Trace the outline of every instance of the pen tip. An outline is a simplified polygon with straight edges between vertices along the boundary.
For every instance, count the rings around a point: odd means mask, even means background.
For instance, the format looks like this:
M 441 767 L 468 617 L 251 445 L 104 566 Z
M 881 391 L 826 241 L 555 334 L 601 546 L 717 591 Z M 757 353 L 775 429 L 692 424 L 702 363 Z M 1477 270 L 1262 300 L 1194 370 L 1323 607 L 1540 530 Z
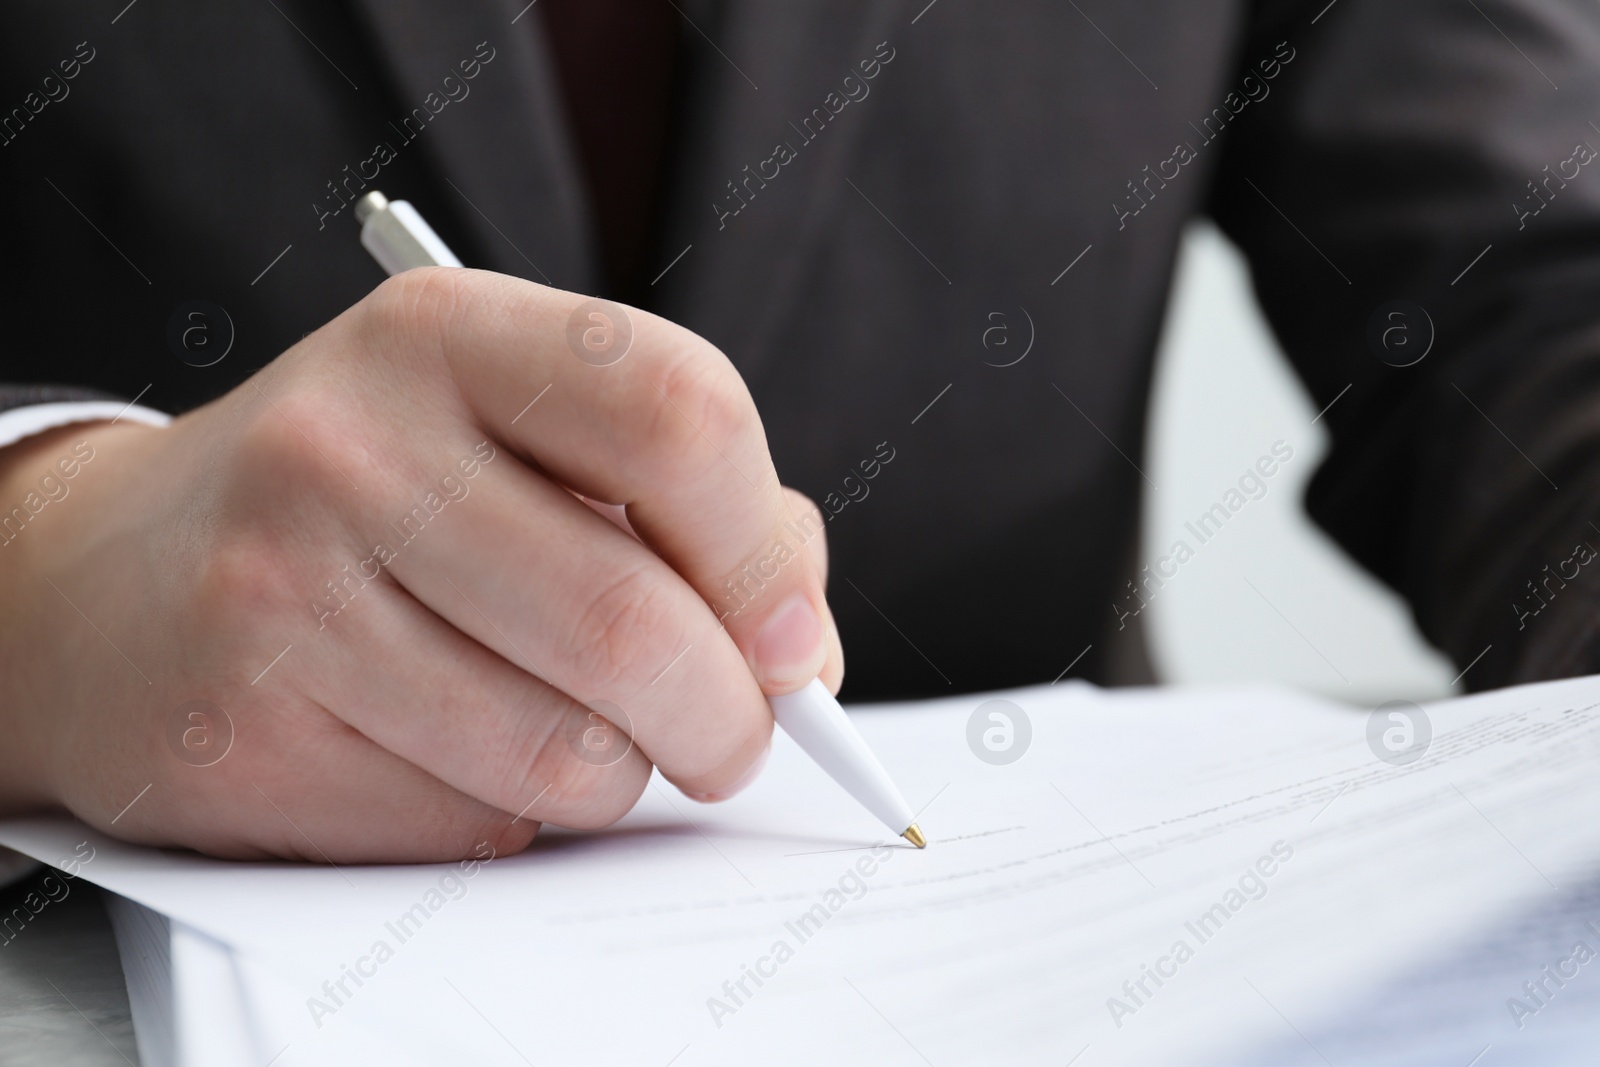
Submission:
M 914 823 L 903 832 L 902 836 L 911 843 L 918 849 L 924 849 L 927 843 L 925 838 L 917 825 Z

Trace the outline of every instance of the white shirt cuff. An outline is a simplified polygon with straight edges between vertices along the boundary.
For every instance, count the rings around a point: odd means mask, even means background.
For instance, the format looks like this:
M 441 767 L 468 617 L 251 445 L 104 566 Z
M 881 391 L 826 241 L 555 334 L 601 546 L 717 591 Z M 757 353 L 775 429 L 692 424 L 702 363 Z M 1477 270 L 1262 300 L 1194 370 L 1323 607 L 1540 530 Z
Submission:
M 148 408 L 115 401 L 69 401 L 27 405 L 0 412 L 0 447 L 5 447 L 46 430 L 81 422 L 124 420 L 163 428 L 172 421 L 170 415 Z

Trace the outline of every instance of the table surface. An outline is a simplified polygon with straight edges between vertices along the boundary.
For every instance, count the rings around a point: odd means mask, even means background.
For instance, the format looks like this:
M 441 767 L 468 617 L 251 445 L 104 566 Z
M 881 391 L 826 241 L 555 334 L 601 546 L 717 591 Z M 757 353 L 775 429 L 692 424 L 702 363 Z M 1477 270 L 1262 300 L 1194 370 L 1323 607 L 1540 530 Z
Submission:
M 80 879 L 62 883 L 58 873 L 42 869 L 0 890 L 0 919 L 11 919 L 0 931 L 0 1067 L 101 1067 L 139 1064 L 126 989 L 116 943 L 98 888 Z M 41 882 L 47 874 L 55 875 L 48 887 Z

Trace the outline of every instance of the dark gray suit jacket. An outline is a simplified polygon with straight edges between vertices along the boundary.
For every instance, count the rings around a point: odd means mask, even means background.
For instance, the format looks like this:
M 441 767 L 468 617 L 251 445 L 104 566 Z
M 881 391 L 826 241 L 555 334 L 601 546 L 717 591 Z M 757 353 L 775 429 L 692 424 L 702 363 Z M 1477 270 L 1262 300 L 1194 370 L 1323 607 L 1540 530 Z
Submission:
M 831 510 L 832 596 L 851 657 L 847 696 L 887 697 L 1050 680 L 1089 643 L 1079 673 L 1103 677 L 1105 637 L 1127 600 L 1151 359 L 1181 223 L 1209 211 L 1249 255 L 1266 311 L 1332 429 L 1335 447 L 1309 493 L 1310 511 L 1355 557 L 1408 597 L 1427 636 L 1463 664 L 1493 645 L 1467 679 L 1478 685 L 1598 669 L 1594 613 L 1600 577 L 1575 563 L 1600 478 L 1600 181 L 1576 146 L 1600 141 L 1600 9 L 1588 0 L 1183 0 L 975 3 L 970 0 L 680 0 L 690 67 L 646 305 L 715 341 L 741 370 L 762 410 L 780 474 Z M 95 387 L 177 412 L 218 395 L 374 287 L 382 275 L 358 244 L 346 202 L 365 184 L 413 201 L 466 262 L 583 292 L 597 289 L 594 230 L 537 20 L 516 0 L 378 0 L 66 5 L 14 3 L 0 50 L 0 176 L 6 203 L 4 380 Z M 237 333 L 231 353 L 214 367 L 187 366 L 166 340 L 173 311 L 195 298 L 224 307 Z M 1380 360 L 1367 336 L 1376 311 L 1396 299 L 1424 307 L 1438 338 L 1422 362 L 1399 369 Z

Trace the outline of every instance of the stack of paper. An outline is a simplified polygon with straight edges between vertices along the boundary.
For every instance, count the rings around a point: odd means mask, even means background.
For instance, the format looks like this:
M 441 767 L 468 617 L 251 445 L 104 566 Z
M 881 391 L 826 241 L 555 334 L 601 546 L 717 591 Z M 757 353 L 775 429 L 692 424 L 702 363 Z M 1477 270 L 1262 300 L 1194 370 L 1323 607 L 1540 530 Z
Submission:
M 96 853 L 80 874 L 125 898 L 113 907 L 144 1060 L 149 1067 L 231 1064 L 824 1064 L 1411 1064 L 1590 1063 L 1600 1007 L 1600 781 L 1600 679 L 1580 679 L 1443 702 L 1393 720 L 1272 689 L 1217 692 L 1101 691 L 1079 683 L 1004 694 L 1027 718 L 989 719 L 980 696 L 859 712 L 857 722 L 919 813 L 931 845 L 921 853 L 893 840 L 781 736 L 762 780 L 730 803 L 700 807 L 657 779 L 633 814 L 605 834 L 542 833 L 529 852 L 452 865 L 364 868 L 231 863 L 117 844 L 63 818 L 0 823 L 0 842 L 49 862 L 87 838 Z

